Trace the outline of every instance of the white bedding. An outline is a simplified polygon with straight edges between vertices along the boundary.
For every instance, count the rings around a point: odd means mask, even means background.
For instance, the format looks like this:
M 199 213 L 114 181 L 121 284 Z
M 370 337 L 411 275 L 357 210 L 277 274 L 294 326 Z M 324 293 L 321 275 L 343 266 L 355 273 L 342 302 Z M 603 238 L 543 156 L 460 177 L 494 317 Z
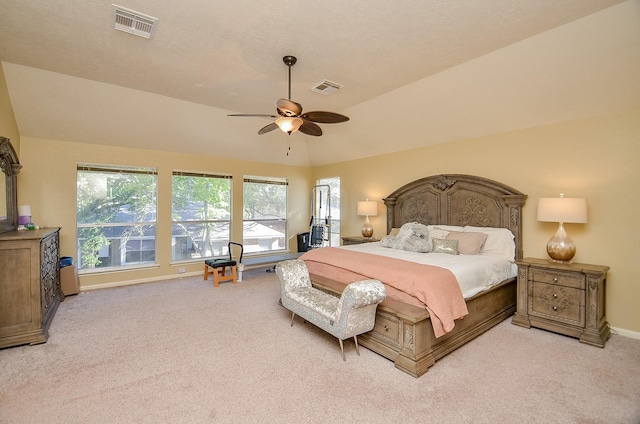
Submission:
M 516 264 L 500 255 L 485 253 L 478 255 L 453 255 L 442 253 L 420 253 L 382 247 L 380 242 L 373 242 L 353 245 L 339 246 L 341 248 L 404 260 L 446 268 L 454 274 L 458 281 L 464 298 L 468 299 L 478 293 L 517 275 L 517 268 Z

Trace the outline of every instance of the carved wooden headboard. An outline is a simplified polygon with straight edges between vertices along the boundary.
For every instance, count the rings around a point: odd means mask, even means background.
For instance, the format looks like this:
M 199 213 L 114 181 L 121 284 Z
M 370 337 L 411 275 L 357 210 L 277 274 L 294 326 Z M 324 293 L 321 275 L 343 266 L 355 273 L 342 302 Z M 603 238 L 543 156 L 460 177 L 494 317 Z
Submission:
M 459 174 L 443 174 L 423 178 L 402 186 L 383 200 L 387 208 L 387 233 L 407 222 L 417 222 L 427 225 L 441 224 L 446 225 L 489 227 L 500 227 L 510 229 L 515 236 L 516 250 L 516 259 L 522 259 L 522 229 L 521 214 L 526 195 L 504 184 L 481 177 Z

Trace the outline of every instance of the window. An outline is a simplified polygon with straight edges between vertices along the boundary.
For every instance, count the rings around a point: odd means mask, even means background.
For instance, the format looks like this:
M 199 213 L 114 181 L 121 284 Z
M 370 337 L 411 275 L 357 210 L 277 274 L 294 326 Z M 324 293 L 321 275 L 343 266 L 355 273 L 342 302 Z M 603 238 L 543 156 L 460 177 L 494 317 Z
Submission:
M 157 186 L 157 170 L 153 168 L 119 167 L 100 165 L 77 165 L 77 255 L 79 269 L 112 268 L 144 264 L 156 263 Z
M 243 242 L 245 253 L 261 253 L 286 249 L 287 185 L 287 179 L 245 176 L 243 194 Z
M 213 175 L 174 171 L 172 177 L 172 261 L 179 261 L 203 258 L 227 254 L 228 244 L 230 237 L 231 211 L 231 176 L 221 175 Z
M 332 177 L 328 178 L 317 179 L 317 185 L 321 186 L 328 185 L 330 188 L 330 204 L 331 208 L 330 212 L 331 220 L 329 230 L 330 228 L 330 234 L 331 246 L 340 246 L 340 177 Z

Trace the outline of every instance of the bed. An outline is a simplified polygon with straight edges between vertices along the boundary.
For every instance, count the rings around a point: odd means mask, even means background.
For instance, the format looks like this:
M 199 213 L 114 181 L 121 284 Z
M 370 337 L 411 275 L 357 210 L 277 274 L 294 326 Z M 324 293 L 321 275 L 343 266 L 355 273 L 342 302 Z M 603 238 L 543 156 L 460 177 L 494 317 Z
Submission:
M 394 289 L 388 290 L 387 298 L 378 307 L 374 330 L 359 336 L 359 341 L 365 347 L 393 361 L 397 368 L 415 377 L 420 377 L 439 359 L 496 325 L 514 313 L 516 306 L 516 278 L 514 274 L 489 288 L 463 298 L 468 312 L 462 319 L 456 319 L 454 328 L 442 335 L 436 336 L 429 310 L 403 298 L 389 295 Z M 387 209 L 387 234 L 407 223 L 417 222 L 429 226 L 443 226 L 497 228 L 507 228 L 513 235 L 513 253 L 516 260 L 522 258 L 522 235 L 521 214 L 526 195 L 504 184 L 481 177 L 458 174 L 443 174 L 423 178 L 404 185 L 383 199 Z M 329 268 L 310 267 L 311 278 L 315 287 L 338 296 L 349 281 L 337 277 Z M 366 250 L 365 245 L 356 249 Z M 367 243 L 373 246 L 380 243 Z M 357 272 L 352 276 L 357 279 Z

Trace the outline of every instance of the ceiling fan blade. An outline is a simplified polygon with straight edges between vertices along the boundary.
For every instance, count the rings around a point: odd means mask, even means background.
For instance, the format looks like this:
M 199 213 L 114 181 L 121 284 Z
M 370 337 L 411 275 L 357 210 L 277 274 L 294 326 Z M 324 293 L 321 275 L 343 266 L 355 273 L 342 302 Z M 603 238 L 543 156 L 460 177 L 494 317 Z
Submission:
M 302 106 L 298 103 L 288 99 L 281 99 L 276 100 L 276 105 L 278 113 L 282 116 L 291 117 L 299 116 L 302 112 Z
M 267 114 L 230 114 L 226 116 L 243 117 L 263 117 L 268 118 L 275 119 L 279 116 Z
M 265 126 L 258 131 L 258 135 L 262 135 L 272 131 L 276 129 L 278 129 L 278 125 L 274 122 Z
M 320 127 L 316 124 L 312 122 L 304 120 L 303 124 L 302 124 L 298 130 L 299 131 L 305 134 L 312 136 L 320 136 L 322 135 L 322 131 Z
M 312 111 L 301 115 L 301 118 L 314 122 L 323 123 L 339 123 L 349 121 L 348 117 L 337 113 L 322 111 Z

